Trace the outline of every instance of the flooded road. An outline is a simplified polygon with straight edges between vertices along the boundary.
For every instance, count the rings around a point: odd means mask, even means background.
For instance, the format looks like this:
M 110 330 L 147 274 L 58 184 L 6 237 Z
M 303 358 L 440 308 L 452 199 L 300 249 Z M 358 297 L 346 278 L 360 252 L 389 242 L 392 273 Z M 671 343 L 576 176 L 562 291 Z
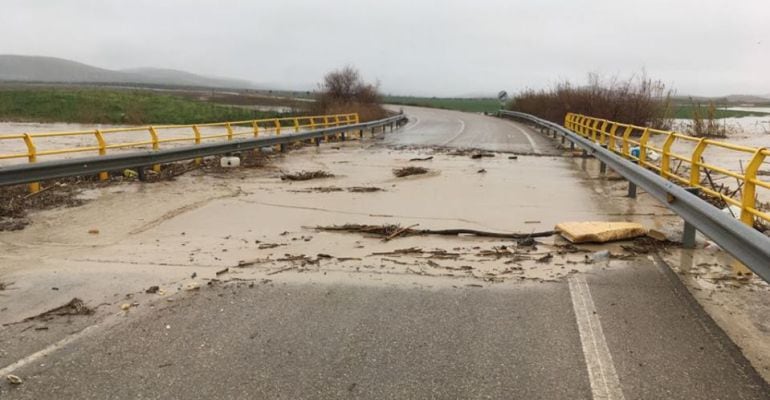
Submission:
M 388 240 L 373 234 L 322 231 L 316 227 L 351 224 L 415 226 L 424 229 L 466 228 L 494 232 L 544 232 L 559 222 L 593 220 L 634 221 L 676 237 L 682 224 L 661 205 L 622 198 L 623 181 L 598 178 L 595 160 L 572 158 L 536 132 L 512 122 L 472 114 L 404 107 L 411 121 L 404 129 L 360 141 L 324 144 L 274 156 L 265 167 L 191 172 L 172 181 L 153 183 L 126 182 L 80 194 L 89 201 L 81 206 L 34 213 L 26 230 L 0 233 L 0 281 L 8 284 L 2 292 L 0 371 L 24 378 L 22 386 L 0 385 L 0 393 L 9 398 L 263 397 L 268 398 L 404 398 L 408 397 L 577 398 L 656 398 L 763 398 L 769 388 L 739 349 L 693 300 L 665 263 L 640 242 L 573 246 L 556 235 L 528 242 L 471 236 L 402 236 Z M 75 298 L 81 298 L 96 314 L 25 320 Z M 296 182 L 281 180 L 283 173 L 324 170 L 333 177 Z M 392 170 L 408 166 L 422 166 L 428 173 L 397 179 Z M 478 158 L 458 147 L 504 152 Z M 594 257 L 601 250 L 611 251 L 606 259 Z M 597 368 L 609 378 L 598 382 Z M 753 292 L 767 289 L 751 283 Z

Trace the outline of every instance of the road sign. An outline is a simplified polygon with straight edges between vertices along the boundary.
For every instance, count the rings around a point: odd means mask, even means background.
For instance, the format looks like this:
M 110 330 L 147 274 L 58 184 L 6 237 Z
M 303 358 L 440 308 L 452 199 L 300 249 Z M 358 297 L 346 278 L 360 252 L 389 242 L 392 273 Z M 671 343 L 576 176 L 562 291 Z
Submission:
M 504 102 L 508 100 L 508 95 L 506 91 L 504 90 L 503 90 L 499 92 L 497 96 L 499 101 Z

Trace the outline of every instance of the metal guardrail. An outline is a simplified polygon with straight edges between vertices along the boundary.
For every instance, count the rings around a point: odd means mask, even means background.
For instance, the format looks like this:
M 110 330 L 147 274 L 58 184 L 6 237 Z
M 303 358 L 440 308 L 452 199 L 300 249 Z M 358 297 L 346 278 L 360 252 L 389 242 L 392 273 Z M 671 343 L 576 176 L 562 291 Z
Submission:
M 165 163 L 192 159 L 278 145 L 284 145 L 305 140 L 315 139 L 317 145 L 323 139 L 333 135 L 343 135 L 343 139 L 347 133 L 357 131 L 362 138 L 364 130 L 371 129 L 373 134 L 378 127 L 384 131 L 388 126 L 392 130 L 406 122 L 406 115 L 400 114 L 391 117 L 369 122 L 337 126 L 303 132 L 253 138 L 237 139 L 214 143 L 204 143 L 192 146 L 98 156 L 80 157 L 71 159 L 53 160 L 0 167 L 0 186 L 28 183 L 67 177 L 97 174 L 106 171 L 120 171 L 124 169 L 159 165 Z
M 751 227 L 722 212 L 686 189 L 652 171 L 641 167 L 634 162 L 613 151 L 606 149 L 602 145 L 552 122 L 524 113 L 509 111 L 501 111 L 499 115 L 530 122 L 549 130 L 582 148 L 632 183 L 643 189 L 651 196 L 662 203 L 749 268 L 764 280 L 770 282 L 770 239 Z
M 704 193 L 720 199 L 725 203 L 740 208 L 740 220 L 753 227 L 756 218 L 770 224 L 770 214 L 759 210 L 756 193 L 758 188 L 770 189 L 770 182 L 759 180 L 758 173 L 770 152 L 767 148 L 759 148 L 737 145 L 706 138 L 698 138 L 671 131 L 666 131 L 626 124 L 572 113 L 567 113 L 564 127 L 628 159 L 635 161 L 641 166 L 657 172 L 661 177 L 675 181 L 688 187 L 697 188 Z M 746 167 L 741 163 L 740 171 L 732 170 L 728 167 L 715 165 L 704 160 L 706 150 L 715 148 L 730 152 L 734 159 L 746 158 Z M 734 178 L 738 187 L 731 193 L 724 194 L 725 186 L 717 188 L 711 175 Z M 649 159 L 652 154 L 661 155 L 657 160 Z M 688 155 L 677 153 L 683 151 L 691 151 Z M 740 200 L 733 197 L 740 193 Z M 678 162 L 675 168 L 672 162 Z M 622 134 L 618 134 L 622 128 Z
M 206 141 L 217 140 L 231 140 L 235 138 L 248 136 L 257 137 L 261 134 L 281 135 L 282 129 L 289 129 L 298 132 L 302 130 L 343 126 L 360 123 L 358 113 L 344 114 L 263 119 L 200 124 L 147 126 L 87 130 L 64 132 L 47 132 L 0 135 L 0 152 L 3 144 L 13 141 L 23 141 L 27 151 L 21 152 L 0 153 L 0 160 L 11 159 L 25 159 L 30 163 L 36 163 L 39 157 L 46 156 L 87 152 L 96 152 L 101 156 L 107 155 L 108 150 L 134 148 L 151 148 L 158 151 L 162 144 L 188 142 L 198 145 Z M 40 150 L 41 141 L 48 139 L 65 137 L 93 141 L 85 146 L 66 147 Z M 123 137 L 124 141 L 111 141 L 111 137 L 121 139 L 121 134 L 129 134 L 130 138 Z M 29 186 L 32 193 L 40 189 L 38 184 L 34 183 Z M 106 172 L 99 172 L 100 180 L 107 180 L 108 176 Z M 144 133 L 144 138 L 136 139 L 134 135 Z

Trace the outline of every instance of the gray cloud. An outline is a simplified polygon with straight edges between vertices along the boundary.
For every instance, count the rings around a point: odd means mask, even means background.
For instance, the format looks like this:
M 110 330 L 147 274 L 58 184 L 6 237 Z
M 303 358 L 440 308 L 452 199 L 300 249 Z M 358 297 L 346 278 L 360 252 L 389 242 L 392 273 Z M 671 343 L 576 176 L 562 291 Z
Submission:
M 45 55 L 66 58 L 106 68 L 150 66 L 186 70 L 191 72 L 246 79 L 269 86 L 310 88 L 329 70 L 347 64 L 356 65 L 368 79 L 380 81 L 384 92 L 401 94 L 440 95 L 494 94 L 501 89 L 541 88 L 561 79 L 583 81 L 588 72 L 625 76 L 642 70 L 676 88 L 679 93 L 709 95 L 736 93 L 770 94 L 770 3 L 765 0 L 718 1 L 544 0 L 539 1 L 317 0 L 198 1 L 190 0 L 4 0 L 0 17 L 0 53 Z

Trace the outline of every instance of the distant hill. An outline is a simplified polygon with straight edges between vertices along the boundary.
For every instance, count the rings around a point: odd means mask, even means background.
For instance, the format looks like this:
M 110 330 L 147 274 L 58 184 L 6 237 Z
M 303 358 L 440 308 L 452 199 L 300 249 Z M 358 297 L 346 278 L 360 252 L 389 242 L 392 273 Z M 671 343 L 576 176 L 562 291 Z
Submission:
M 100 68 L 69 60 L 59 58 L 39 56 L 0 55 L 0 81 L 27 82 L 73 83 L 128 84 L 162 86 L 207 87 L 242 89 L 255 89 L 255 84 L 242 80 L 208 77 L 202 76 L 187 72 L 168 69 L 152 68 L 140 68 L 121 70 L 112 70 Z

